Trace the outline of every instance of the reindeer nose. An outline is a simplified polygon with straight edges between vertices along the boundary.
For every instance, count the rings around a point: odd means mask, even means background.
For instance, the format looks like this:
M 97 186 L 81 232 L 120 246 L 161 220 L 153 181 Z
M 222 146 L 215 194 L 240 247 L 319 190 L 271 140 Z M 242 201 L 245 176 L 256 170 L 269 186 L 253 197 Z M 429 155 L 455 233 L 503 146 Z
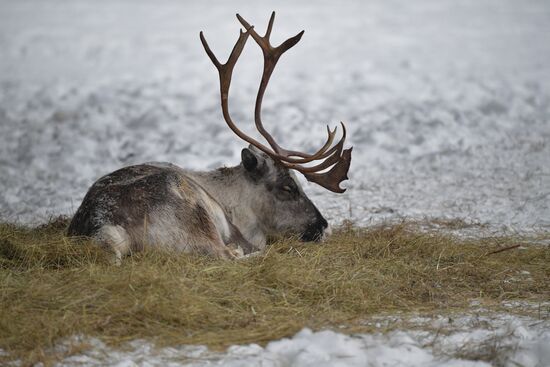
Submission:
M 326 231 L 328 227 L 328 223 L 316 207 L 314 207 L 315 211 L 315 220 L 307 226 L 305 232 L 301 236 L 302 241 L 313 241 L 318 242 L 322 241 L 325 236 L 326 238 Z

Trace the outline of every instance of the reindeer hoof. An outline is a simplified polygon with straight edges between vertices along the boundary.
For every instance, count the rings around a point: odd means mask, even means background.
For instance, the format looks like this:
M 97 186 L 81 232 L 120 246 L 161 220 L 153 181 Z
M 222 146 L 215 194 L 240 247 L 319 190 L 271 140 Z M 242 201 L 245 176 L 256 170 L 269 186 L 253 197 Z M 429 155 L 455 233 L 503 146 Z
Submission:
M 232 258 L 241 258 L 244 256 L 244 252 L 242 248 L 239 246 L 233 243 L 227 244 L 227 246 L 229 251 L 232 256 Z

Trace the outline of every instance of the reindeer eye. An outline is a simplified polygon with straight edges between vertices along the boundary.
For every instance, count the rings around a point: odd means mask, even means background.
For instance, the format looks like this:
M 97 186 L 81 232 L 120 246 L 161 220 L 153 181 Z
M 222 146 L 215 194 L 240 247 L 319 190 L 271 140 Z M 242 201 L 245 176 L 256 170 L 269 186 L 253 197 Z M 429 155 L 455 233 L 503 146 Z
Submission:
M 298 193 L 296 185 L 292 182 L 289 182 L 280 186 L 279 187 L 279 194 L 280 194 L 279 198 L 282 200 L 292 200 L 296 198 Z
M 282 190 L 289 193 L 293 194 L 297 192 L 297 187 L 295 183 L 291 181 L 289 181 L 289 182 L 284 185 L 283 184 Z

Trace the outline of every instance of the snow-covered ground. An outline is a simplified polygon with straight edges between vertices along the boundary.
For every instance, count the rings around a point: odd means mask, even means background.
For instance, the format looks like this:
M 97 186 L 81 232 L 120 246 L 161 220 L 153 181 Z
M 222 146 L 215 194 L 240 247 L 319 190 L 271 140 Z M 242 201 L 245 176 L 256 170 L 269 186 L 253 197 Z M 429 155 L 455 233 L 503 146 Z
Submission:
M 124 165 L 153 160 L 167 160 L 195 170 L 237 164 L 243 143 L 226 128 L 219 108 L 217 75 L 198 40 L 198 32 L 203 29 L 213 49 L 223 60 L 236 40 L 239 24 L 233 15 L 238 11 L 263 32 L 271 10 L 278 11 L 273 37 L 276 42 L 305 29 L 304 39 L 282 59 L 274 75 L 265 100 L 265 121 L 276 137 L 287 146 L 314 150 L 325 137 L 324 125 L 345 121 L 349 129 L 349 144 L 354 146 L 348 193 L 335 195 L 310 184 L 305 188 L 325 214 L 335 222 L 350 218 L 362 225 L 388 218 L 461 218 L 469 222 L 489 223 L 494 230 L 530 231 L 550 228 L 550 29 L 550 4 L 547 0 L 535 1 L 496 0 L 492 1 L 334 1 L 298 2 L 287 0 L 274 3 L 241 0 L 208 2 L 176 1 L 0 0 L 0 219 L 36 224 L 52 215 L 74 213 L 89 186 L 98 177 Z M 237 121 L 251 134 L 254 98 L 261 70 L 261 52 L 253 42 L 249 42 L 235 72 L 230 106 Z
M 214 353 L 202 346 L 180 346 L 165 348 L 157 348 L 145 341 L 137 340 L 127 344 L 123 350 L 110 348 L 97 339 L 77 337 L 58 347 L 60 351 L 72 345 L 85 343 L 93 347 L 86 352 L 66 358 L 56 366 L 102 366 L 106 364 L 119 367 L 148 366 L 180 366 L 184 364 L 189 367 L 219 366 L 236 367 L 254 366 L 271 367 L 301 366 L 316 367 L 384 367 L 388 366 L 427 367 L 489 367 L 494 363 L 504 366 L 542 367 L 550 365 L 550 322 L 531 318 L 497 314 L 489 315 L 476 314 L 447 316 L 419 317 L 406 320 L 412 329 L 380 333 L 347 335 L 328 330 L 313 332 L 306 328 L 291 338 L 270 342 L 264 348 L 256 344 L 233 346 L 223 353 Z M 385 318 L 375 324 L 379 327 L 403 321 L 399 318 Z M 478 359 L 492 357 L 491 363 Z
M 348 218 L 362 225 L 395 218 L 459 218 L 488 225 L 490 232 L 526 232 L 550 229 L 550 1 L 476 0 L 277 1 L 270 4 L 266 1 L 22 0 L 0 0 L 0 220 L 38 224 L 52 215 L 74 213 L 89 186 L 98 177 L 124 165 L 148 161 L 169 161 L 188 168 L 204 169 L 237 164 L 242 142 L 225 127 L 219 108 L 217 75 L 198 41 L 198 32 L 203 29 L 212 48 L 223 60 L 236 40 L 239 25 L 233 15 L 238 11 L 262 32 L 272 9 L 278 11 L 273 37 L 276 43 L 304 28 L 307 32 L 298 46 L 285 54 L 272 79 L 264 104 L 265 123 L 285 146 L 314 150 L 324 138 L 324 124 L 348 123 L 349 144 L 354 146 L 348 191 L 343 195 L 331 194 L 310 183 L 305 189 L 328 218 L 337 223 Z M 195 365 L 381 365 L 443 365 L 420 332 L 411 331 L 350 337 L 330 332 L 312 333 L 305 330 L 289 340 L 274 341 L 265 347 L 238 345 L 219 355 L 191 347 L 156 352 L 138 341 L 133 351 L 120 352 L 99 346 L 91 352 L 112 354 L 111 364 L 165 365 L 165 361 L 187 361 Z M 261 71 L 261 52 L 250 40 L 235 71 L 230 105 L 235 118 L 251 135 L 254 98 Z M 496 323 L 495 330 L 509 330 L 519 348 L 506 351 L 505 362 L 536 366 L 524 358 L 539 358 L 539 366 L 550 365 L 549 351 L 539 346 L 550 344 L 547 324 L 534 320 L 512 319 L 513 330 Z M 474 327 L 444 336 L 427 331 L 427 338 L 437 337 L 454 345 L 459 336 L 474 343 L 485 333 Z M 448 360 L 445 365 L 469 365 L 463 360 Z M 100 359 L 90 354 L 86 364 Z

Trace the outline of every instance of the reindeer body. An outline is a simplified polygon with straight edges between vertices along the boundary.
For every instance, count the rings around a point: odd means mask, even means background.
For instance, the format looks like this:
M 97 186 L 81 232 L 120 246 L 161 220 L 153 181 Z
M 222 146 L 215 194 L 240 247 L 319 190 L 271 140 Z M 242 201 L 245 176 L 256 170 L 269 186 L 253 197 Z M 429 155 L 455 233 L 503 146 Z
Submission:
M 305 240 L 321 240 L 329 229 L 326 221 L 304 193 L 294 175 L 254 147 L 243 150 L 243 163 L 237 167 L 223 168 L 208 172 L 197 172 L 186 170 L 169 163 L 149 163 L 126 167 L 102 177 L 92 185 L 72 220 L 68 230 L 69 236 L 87 236 L 92 238 L 100 245 L 114 252 L 118 261 L 123 256 L 133 251 L 139 251 L 147 247 L 158 247 L 180 251 L 207 254 L 215 257 L 232 258 L 241 254 L 248 254 L 265 248 L 267 235 L 292 234 L 301 236 Z
M 218 257 L 232 257 L 231 250 L 226 245 L 233 244 L 242 248 L 244 252 L 249 253 L 259 248 L 244 239 L 239 231 L 230 221 L 221 205 L 195 180 L 189 172 L 169 163 L 151 163 L 122 168 L 101 178 L 90 188 L 82 204 L 76 213 L 68 229 L 68 234 L 89 236 L 105 247 L 113 250 L 118 258 L 132 251 L 138 251 L 148 246 L 160 246 L 186 252 L 195 252 L 208 254 Z

